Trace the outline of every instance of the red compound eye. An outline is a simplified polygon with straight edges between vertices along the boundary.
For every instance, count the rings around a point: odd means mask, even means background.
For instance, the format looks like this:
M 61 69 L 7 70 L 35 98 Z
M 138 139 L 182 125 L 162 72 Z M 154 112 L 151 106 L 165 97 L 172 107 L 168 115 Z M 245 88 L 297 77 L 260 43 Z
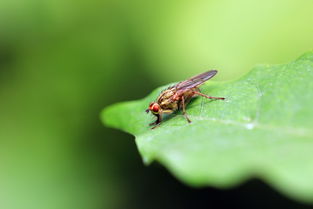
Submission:
M 158 112 L 159 110 L 159 106 L 158 105 L 154 105 L 153 108 L 153 112 Z
M 160 107 L 158 103 L 154 102 L 149 105 L 149 110 L 155 113 L 158 113 L 160 109 Z
M 154 112 L 159 112 L 159 105 L 155 103 L 150 106 L 150 110 Z

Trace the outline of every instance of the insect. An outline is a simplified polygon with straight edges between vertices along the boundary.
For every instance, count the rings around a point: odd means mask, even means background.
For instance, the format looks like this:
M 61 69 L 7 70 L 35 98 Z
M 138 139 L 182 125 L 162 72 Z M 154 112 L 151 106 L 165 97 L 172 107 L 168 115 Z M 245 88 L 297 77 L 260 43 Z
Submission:
M 170 87 L 162 92 L 161 93 L 155 102 L 151 102 L 146 112 L 148 113 L 150 112 L 157 117 L 156 121 L 148 125 L 152 126 L 155 125 L 152 129 L 153 129 L 160 125 L 164 114 L 170 114 L 178 110 L 182 110 L 184 116 L 189 123 L 192 123 L 188 116 L 186 112 L 186 106 L 190 101 L 193 97 L 198 95 L 210 99 L 223 100 L 226 98 L 220 97 L 212 97 L 201 93 L 198 87 L 205 82 L 210 79 L 217 74 L 217 70 L 212 70 L 205 72 L 188 79 L 184 81 L 180 82 L 175 85 Z

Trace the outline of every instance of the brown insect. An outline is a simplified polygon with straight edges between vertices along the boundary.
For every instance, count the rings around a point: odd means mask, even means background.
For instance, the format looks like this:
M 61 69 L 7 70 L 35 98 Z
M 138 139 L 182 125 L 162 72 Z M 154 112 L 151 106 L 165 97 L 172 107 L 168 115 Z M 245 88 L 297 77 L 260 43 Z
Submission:
M 156 121 L 148 125 L 156 125 L 152 129 L 156 128 L 161 122 L 164 114 L 170 114 L 177 110 L 182 110 L 184 116 L 189 123 L 191 122 L 186 112 L 186 106 L 194 96 L 198 95 L 210 99 L 214 99 L 223 100 L 226 98 L 220 97 L 213 97 L 200 93 L 200 89 L 198 87 L 205 82 L 210 79 L 217 74 L 217 70 L 211 70 L 198 75 L 184 81 L 180 82 L 174 86 L 172 86 L 162 92 L 159 96 L 155 102 L 151 102 L 148 109 L 146 111 L 148 114 L 150 110 L 154 116 L 158 117 Z

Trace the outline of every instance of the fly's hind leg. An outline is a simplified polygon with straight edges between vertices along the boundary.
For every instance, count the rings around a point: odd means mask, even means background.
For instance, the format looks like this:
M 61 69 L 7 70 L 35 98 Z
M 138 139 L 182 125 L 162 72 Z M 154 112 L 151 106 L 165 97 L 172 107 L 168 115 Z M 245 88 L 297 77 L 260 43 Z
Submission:
M 185 109 L 186 104 L 185 103 L 185 99 L 183 95 L 182 97 L 182 104 L 183 114 L 186 119 L 188 122 L 189 123 L 191 123 L 191 121 L 188 116 Z
M 204 97 L 210 99 L 223 100 L 226 98 L 220 97 L 214 97 L 208 96 L 197 91 L 194 91 L 193 93 Z

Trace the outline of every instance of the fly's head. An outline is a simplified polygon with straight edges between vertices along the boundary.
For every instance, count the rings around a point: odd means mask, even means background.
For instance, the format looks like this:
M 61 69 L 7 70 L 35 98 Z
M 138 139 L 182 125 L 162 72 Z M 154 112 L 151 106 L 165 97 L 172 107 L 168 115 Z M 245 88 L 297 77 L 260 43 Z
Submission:
M 146 111 L 148 114 L 149 112 L 150 110 L 154 115 L 158 115 L 161 110 L 161 109 L 160 105 L 156 102 L 152 102 L 152 104 L 151 102 L 147 110 Z

